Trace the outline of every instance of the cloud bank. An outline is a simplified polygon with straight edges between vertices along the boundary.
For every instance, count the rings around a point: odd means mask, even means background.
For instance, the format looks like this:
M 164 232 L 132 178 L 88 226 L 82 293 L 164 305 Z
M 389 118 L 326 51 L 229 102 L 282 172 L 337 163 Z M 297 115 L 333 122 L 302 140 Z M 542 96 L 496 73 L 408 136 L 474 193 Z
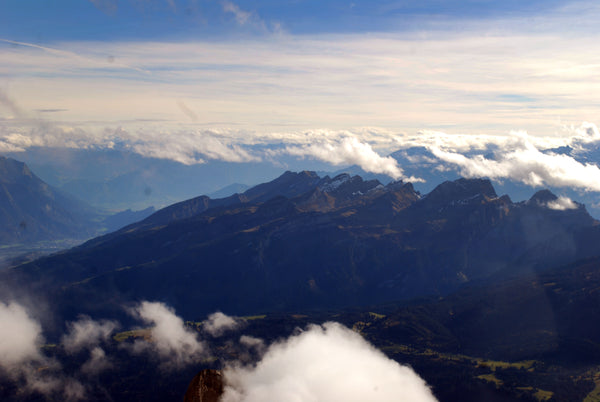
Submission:
M 224 373 L 226 386 L 222 402 L 287 401 L 307 402 L 312 401 L 393 401 L 431 402 L 436 400 L 423 380 L 410 369 L 391 360 L 365 341 L 361 336 L 339 324 L 330 322 L 319 326 L 314 325 L 306 331 L 291 337 L 285 341 L 271 345 L 262 359 L 255 367 L 229 367 Z
M 359 166 L 364 170 L 368 172 L 388 175 L 394 179 L 398 179 L 405 178 L 403 171 L 398 165 L 397 161 L 391 157 L 383 157 L 376 153 L 368 143 L 362 142 L 357 138 L 352 136 L 343 137 L 336 141 L 322 141 L 318 143 L 302 146 L 289 146 L 285 148 L 285 152 L 291 155 L 302 157 L 311 157 L 336 165 L 351 165 L 355 164 Z M 415 181 L 414 177 L 407 180 Z
M 590 191 L 600 191 L 600 169 L 596 163 L 582 163 L 570 155 L 541 150 L 533 143 L 532 138 L 525 133 L 514 133 L 511 138 L 494 151 L 492 159 L 481 153 L 469 156 L 448 148 L 429 144 L 428 148 L 440 161 L 456 168 L 462 177 L 485 177 L 495 180 L 510 179 L 534 187 L 546 186 L 561 187 L 570 187 Z M 579 146 L 580 137 L 572 137 L 571 144 Z

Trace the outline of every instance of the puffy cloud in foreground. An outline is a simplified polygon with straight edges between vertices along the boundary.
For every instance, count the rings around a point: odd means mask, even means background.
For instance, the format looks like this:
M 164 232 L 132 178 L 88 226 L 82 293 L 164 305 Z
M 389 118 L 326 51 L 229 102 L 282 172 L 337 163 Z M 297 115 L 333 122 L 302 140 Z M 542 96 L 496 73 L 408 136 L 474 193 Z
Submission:
M 188 364 L 194 363 L 206 353 L 206 348 L 203 342 L 199 341 L 196 333 L 186 328 L 182 319 L 176 315 L 174 311 L 163 303 L 144 301 L 132 310 L 132 314 L 148 324 L 152 325 L 150 330 L 151 334 L 152 342 L 141 341 L 137 341 L 134 346 L 134 351 L 140 353 L 146 351 L 150 351 L 157 354 L 162 363 L 163 368 L 167 369 L 183 367 Z
M 84 386 L 78 381 L 71 378 L 67 378 L 60 374 L 60 364 L 41 353 L 39 347 L 43 341 L 41 325 L 33 318 L 23 306 L 14 302 L 7 304 L 0 302 L 0 365 L 1 371 L 19 386 L 20 390 L 26 393 L 39 393 L 52 400 L 63 400 L 70 401 L 84 399 L 86 394 Z M 43 366 L 46 370 L 38 370 Z
M 67 352 L 72 353 L 77 352 L 82 349 L 96 347 L 100 342 L 108 340 L 110 336 L 118 326 L 117 322 L 109 321 L 95 321 L 88 317 L 81 317 L 78 321 L 67 324 L 69 331 L 62 339 L 63 346 Z
M 203 329 L 208 333 L 214 337 L 220 336 L 222 334 L 227 331 L 236 329 L 241 325 L 240 321 L 228 316 L 221 312 L 216 312 L 210 315 L 209 315 L 207 320 L 203 324 Z
M 224 371 L 226 385 L 222 402 L 292 401 L 300 402 L 319 401 L 373 401 L 396 401 L 427 402 L 436 400 L 424 381 L 411 369 L 391 360 L 364 340 L 360 335 L 336 323 L 329 322 L 321 326 L 313 325 L 306 331 L 291 337 L 285 341 L 271 345 L 262 359 L 255 367 L 230 367 Z
M 31 318 L 25 308 L 16 303 L 5 304 L 0 301 L 0 366 L 6 369 L 10 369 L 14 366 L 32 360 L 37 360 L 41 358 L 38 348 L 39 344 L 42 340 L 41 327 L 38 322 Z
M 100 343 L 107 342 L 114 331 L 120 325 L 113 321 L 95 321 L 85 315 L 75 322 L 68 323 L 67 327 L 70 331 L 62 337 L 62 344 L 66 352 L 72 354 L 88 348 L 90 355 L 89 360 L 82 365 L 81 372 L 88 375 L 95 375 L 112 367 L 112 363 L 106 355 L 105 351 L 99 346 Z

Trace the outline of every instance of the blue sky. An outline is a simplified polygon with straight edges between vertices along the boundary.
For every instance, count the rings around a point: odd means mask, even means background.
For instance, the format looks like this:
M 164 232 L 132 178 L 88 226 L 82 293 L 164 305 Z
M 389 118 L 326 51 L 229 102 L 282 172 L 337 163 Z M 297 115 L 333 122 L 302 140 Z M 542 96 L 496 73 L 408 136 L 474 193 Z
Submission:
M 363 0 L 347 1 L 329 1 L 307 0 L 279 1 L 267 0 L 226 2 L 215 0 L 101 0 L 85 1 L 79 0 L 37 1 L 4 0 L 0 6 L 2 22 L 0 33 L 4 38 L 40 44 L 69 40 L 115 40 L 215 38 L 225 35 L 251 33 L 252 29 L 241 29 L 234 12 L 227 10 L 227 2 L 256 20 L 263 21 L 267 30 L 273 30 L 279 27 L 292 34 L 392 32 L 435 28 L 437 24 L 465 20 L 482 20 L 522 16 L 533 17 L 541 15 L 568 3 L 564 1 L 538 0 L 529 2 L 476 0 L 454 1 L 438 0 L 414 1 L 367 1 Z
M 33 146 L 123 148 L 148 156 L 187 163 L 274 161 L 291 156 L 343 166 L 355 163 L 370 171 L 404 179 L 402 168 L 384 155 L 409 146 L 427 146 L 446 168 L 453 167 L 465 175 L 488 175 L 499 180 L 510 178 L 536 186 L 554 184 L 598 192 L 600 169 L 559 157 L 548 159 L 543 149 L 566 145 L 590 148 L 600 141 L 596 123 L 600 105 L 600 60 L 599 5 L 589 1 L 368 1 L 112 0 L 35 1 L 4 0 L 0 6 L 0 152 L 19 151 Z M 503 146 L 506 161 L 493 165 L 484 159 L 458 157 Z M 583 172 L 591 178 L 586 181 L 564 179 Z M 520 173 L 520 167 L 537 171 L 533 176 Z

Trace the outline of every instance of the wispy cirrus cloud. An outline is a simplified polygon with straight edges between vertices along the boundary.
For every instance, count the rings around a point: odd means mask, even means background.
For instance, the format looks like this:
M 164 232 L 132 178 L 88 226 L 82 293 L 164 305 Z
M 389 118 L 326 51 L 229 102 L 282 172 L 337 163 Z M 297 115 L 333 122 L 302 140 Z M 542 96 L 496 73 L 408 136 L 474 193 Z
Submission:
M 168 120 L 169 129 L 187 120 L 176 102 L 181 99 L 198 118 L 197 124 L 227 121 L 242 125 L 245 129 L 270 131 L 286 127 L 303 130 L 316 128 L 347 129 L 352 127 L 377 126 L 397 131 L 414 132 L 422 128 L 459 132 L 503 133 L 515 128 L 534 133 L 547 133 L 563 122 L 593 121 L 596 111 L 593 94 L 597 88 L 596 78 L 600 69 L 600 57 L 588 52 L 598 40 L 598 33 L 583 27 L 600 17 L 599 7 L 581 7 L 546 12 L 538 15 L 537 30 L 523 17 L 488 19 L 483 23 L 464 21 L 464 29 L 457 30 L 451 21 L 438 28 L 425 31 L 380 32 L 370 34 L 262 35 L 214 41 L 192 37 L 177 41 L 126 40 L 106 42 L 66 41 L 46 45 L 12 46 L 7 42 L 0 49 L 3 64 L 0 68 L 0 76 L 11 77 L 12 85 L 26 109 L 68 109 L 61 117 L 69 121 L 109 121 L 156 118 Z M 219 5 L 241 23 L 251 21 L 254 14 L 227 0 Z M 573 35 L 566 27 L 576 27 L 579 35 Z

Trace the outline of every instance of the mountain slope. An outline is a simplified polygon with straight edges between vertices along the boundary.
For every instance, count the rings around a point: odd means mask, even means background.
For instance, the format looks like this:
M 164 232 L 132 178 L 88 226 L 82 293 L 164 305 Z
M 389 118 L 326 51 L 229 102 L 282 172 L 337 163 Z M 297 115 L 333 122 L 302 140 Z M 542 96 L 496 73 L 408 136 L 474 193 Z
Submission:
M 0 242 L 5 244 L 19 242 L 28 242 L 42 240 L 59 239 L 68 237 L 77 238 L 83 238 L 88 237 L 94 233 L 92 220 L 95 216 L 91 208 L 69 196 L 49 186 L 32 173 L 24 163 L 8 158 L 0 157 Z
M 574 362 L 579 364 L 598 363 L 600 359 L 600 328 L 597 324 L 600 319 L 600 312 L 597 307 L 600 302 L 600 257 L 594 257 L 543 272 L 533 273 L 520 277 L 496 281 L 492 284 L 467 287 L 447 297 L 403 307 L 388 315 L 386 319 L 373 324 L 366 332 L 370 336 L 398 343 L 417 344 L 423 347 L 433 347 L 439 350 L 495 359 L 510 360 L 542 359 L 567 364 Z
M 391 183 L 386 186 L 346 175 L 321 179 L 308 172 L 285 174 L 274 181 L 248 191 L 226 205 L 225 201 L 200 198 L 159 211 L 145 220 L 61 254 L 47 257 L 12 271 L 11 278 L 34 289 L 51 289 L 53 300 L 59 300 L 65 314 L 103 312 L 112 314 L 129 301 L 147 299 L 166 301 L 185 315 L 203 314 L 218 309 L 240 314 L 260 311 L 334 307 L 380 303 L 426 295 L 444 295 L 469 282 L 530 272 L 576 259 L 599 254 L 595 245 L 600 238 L 600 230 L 581 204 L 570 210 L 554 210 L 534 197 L 528 202 L 514 203 L 507 197 L 498 197 L 488 180 L 459 180 L 443 184 L 422 198 L 409 184 Z M 259 201 L 244 201 L 247 194 Z

